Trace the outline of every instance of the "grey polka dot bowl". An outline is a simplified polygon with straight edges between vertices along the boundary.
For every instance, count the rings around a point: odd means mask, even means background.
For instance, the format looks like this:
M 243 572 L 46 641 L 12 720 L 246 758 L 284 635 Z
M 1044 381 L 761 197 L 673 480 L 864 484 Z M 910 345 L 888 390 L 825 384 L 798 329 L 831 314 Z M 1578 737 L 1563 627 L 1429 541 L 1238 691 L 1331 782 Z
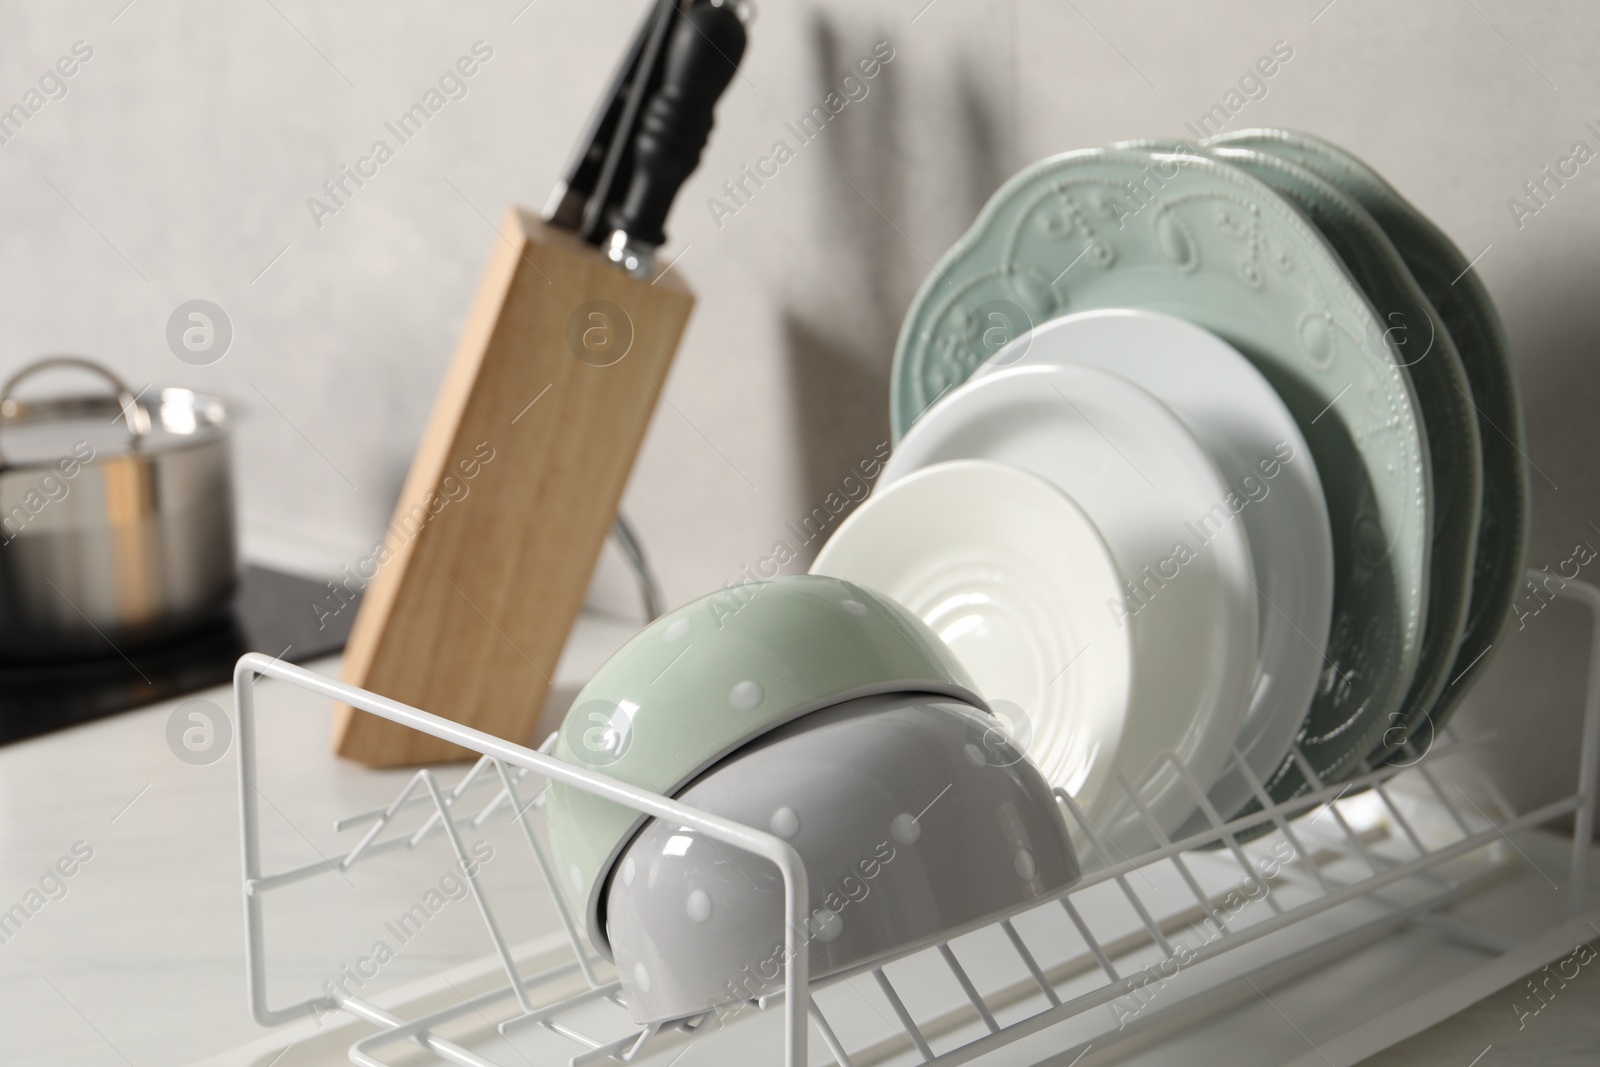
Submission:
M 786 838 L 803 857 L 809 880 L 811 917 L 805 931 L 813 980 L 845 974 L 958 935 L 1064 893 L 1080 875 L 1061 811 L 1041 773 L 994 729 L 991 716 L 962 703 L 899 694 L 858 699 L 806 717 L 768 734 L 698 778 L 678 797 L 684 803 Z M 781 990 L 785 974 L 784 886 L 776 866 L 687 829 L 652 819 L 627 848 L 608 888 L 605 915 L 623 990 L 639 1023 L 686 1017 Z
M 805 574 L 730 587 L 657 618 L 606 662 L 578 695 L 557 736 L 554 756 L 669 797 L 720 759 L 763 734 L 805 714 L 863 695 L 910 692 L 943 695 L 983 707 L 968 673 L 934 632 L 898 603 L 849 581 Z M 599 918 L 602 884 L 625 843 L 644 822 L 644 815 L 571 787 L 551 784 L 547 815 L 552 854 L 561 889 L 601 954 L 611 952 Z

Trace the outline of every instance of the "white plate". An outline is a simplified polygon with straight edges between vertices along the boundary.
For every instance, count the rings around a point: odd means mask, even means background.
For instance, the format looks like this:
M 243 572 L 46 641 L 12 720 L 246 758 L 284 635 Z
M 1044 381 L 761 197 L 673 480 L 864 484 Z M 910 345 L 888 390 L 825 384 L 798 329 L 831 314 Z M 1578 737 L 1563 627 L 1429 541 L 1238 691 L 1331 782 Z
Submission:
M 1261 782 L 1270 780 L 1288 753 L 1309 708 L 1324 661 L 1333 600 L 1334 556 L 1327 509 L 1315 463 L 1298 426 L 1272 386 L 1242 354 L 1212 333 L 1185 320 L 1158 312 L 1119 309 L 1083 312 L 1045 323 L 998 352 L 975 376 L 991 374 L 1004 366 L 1048 364 L 1088 366 L 1121 375 L 1167 404 L 1203 444 L 1232 491 L 1227 507 L 1239 516 L 1249 539 L 1259 603 L 1258 661 L 1250 705 L 1235 746 Z M 1208 793 L 1223 818 L 1230 818 L 1252 798 L 1251 786 L 1232 763 Z
M 1222 518 L 1196 525 L 1219 504 L 1226 514 L 1227 485 L 1203 447 L 1172 412 L 1146 391 L 1115 375 L 1083 367 L 1040 365 L 1008 368 L 966 383 L 923 413 L 901 441 L 879 480 L 879 492 L 924 466 L 955 459 L 984 458 L 1030 470 L 1061 488 L 1086 512 L 1110 547 L 1123 581 L 1123 596 L 1103 606 L 1132 633 L 1133 666 L 1128 723 L 1117 758 L 1117 789 L 1099 792 L 1082 789 L 1074 797 L 1100 830 L 1128 855 L 1152 845 L 1122 787 L 1124 780 L 1164 830 L 1175 830 L 1198 806 L 1164 752 L 1172 752 L 1204 791 L 1223 769 L 1249 701 L 1256 660 L 1257 603 L 1250 550 L 1243 524 Z
M 1105 603 L 1121 597 L 1120 578 L 1111 552 L 1086 514 L 1054 485 L 1027 471 L 983 460 L 960 460 L 924 467 L 873 494 L 837 530 L 820 552 L 811 571 L 850 580 L 893 598 L 924 620 L 949 644 L 1020 747 L 1025 748 L 1047 779 L 1074 794 L 1107 795 L 1128 712 L 1132 651 L 1130 630 L 1119 625 Z

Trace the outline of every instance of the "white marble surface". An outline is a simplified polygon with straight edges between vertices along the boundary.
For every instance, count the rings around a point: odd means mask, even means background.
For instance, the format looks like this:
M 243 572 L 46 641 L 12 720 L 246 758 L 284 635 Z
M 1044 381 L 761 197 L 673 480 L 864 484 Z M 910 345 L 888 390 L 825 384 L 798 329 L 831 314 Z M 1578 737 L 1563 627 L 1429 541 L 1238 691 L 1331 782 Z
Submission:
M 65 895 L 46 902 L 0 949 L 0 1063 L 8 1067 L 90 1067 L 187 1063 L 248 1042 L 261 1034 L 246 1008 L 237 775 L 233 752 L 208 766 L 180 762 L 167 745 L 166 726 L 173 704 L 164 704 L 0 749 L 0 910 L 18 904 L 61 857 L 93 850 L 65 884 Z M 366 770 L 331 755 L 327 703 L 276 683 L 258 684 L 263 837 L 268 871 L 312 861 L 353 844 L 355 834 L 334 835 L 333 818 L 386 804 L 408 772 Z M 383 925 L 435 888 L 454 858 L 437 836 L 414 854 L 384 859 L 273 896 L 269 911 L 275 1003 L 305 997 L 383 939 L 399 945 Z M 373 986 L 397 984 L 490 951 L 469 898 L 451 901 L 381 971 Z M 550 714 L 559 716 L 576 686 L 631 633 L 631 626 L 587 616 L 563 659 Z M 482 874 L 494 892 L 514 896 L 544 892 L 528 851 L 501 824 L 480 834 L 496 852 Z M 550 908 L 528 908 L 507 916 L 506 935 L 517 941 L 557 930 Z M 199 695 L 231 711 L 231 691 L 215 690 Z M 464 771 L 460 766 L 443 771 L 448 782 Z M 313 668 L 336 674 L 337 660 Z
M 232 757 L 194 767 L 174 757 L 165 735 L 171 705 L 162 705 L 0 750 L 0 908 L 20 900 L 79 841 L 94 854 L 75 868 L 64 897 L 47 902 L 0 950 L 0 1062 L 9 1067 L 140 1067 L 186 1063 L 265 1067 L 291 1038 L 297 1047 L 282 1065 L 342 1064 L 352 1031 L 261 1031 L 245 1009 L 236 773 Z M 1200 1049 L 1242 1065 L 1277 1063 L 1489 958 L 1418 929 L 1273 988 L 1271 1004 L 1250 996 L 1229 1001 L 1180 1028 L 1164 1027 L 1100 1060 L 1094 1052 L 1084 1063 L 1187 1064 Z M 393 796 L 405 772 L 370 772 L 329 755 L 329 709 L 316 699 L 272 682 L 260 687 L 262 813 L 268 871 L 310 861 L 349 844 L 330 827 L 333 817 L 381 805 Z M 384 925 L 436 886 L 452 860 L 440 841 L 417 854 L 360 866 L 345 878 L 324 876 L 272 898 L 268 923 L 275 1004 L 303 997 L 368 951 L 376 938 L 396 943 Z M 1554 835 L 1526 834 L 1517 844 L 1539 869 L 1521 865 L 1463 906 L 1464 917 L 1517 939 L 1553 925 L 1561 901 L 1538 869 L 1564 880 L 1564 843 Z M 481 959 L 489 950 L 470 900 L 449 902 L 361 994 L 425 981 L 445 967 Z M 544 900 L 533 863 L 502 826 L 481 834 L 496 850 L 483 872 L 495 898 Z M 629 634 L 631 627 L 590 617 L 581 627 L 562 664 L 555 715 L 580 681 Z M 554 933 L 557 924 L 548 906 L 502 909 L 501 918 L 514 943 Z M 749 1038 L 706 1046 L 706 1062 L 748 1062 L 754 1051 L 770 1049 L 771 1033 L 753 1026 Z M 1067 1039 L 1068 1026 L 1016 1051 L 1037 1056 Z M 1580 1036 L 1569 1021 L 1552 1016 L 1549 1029 Z M 213 690 L 206 698 L 230 707 L 229 693 Z
M 0 919 L 17 904 L 36 911 L 0 944 L 0 1065 L 7 1067 L 152 1067 L 204 1062 L 210 1067 L 266 1067 L 291 1039 L 297 1048 L 279 1067 L 327 1067 L 344 1062 L 351 1031 L 262 1031 L 245 1004 L 237 781 L 234 753 L 201 767 L 180 760 L 169 746 L 167 727 L 174 705 L 169 703 L 0 749 Z M 414 854 L 385 858 L 272 895 L 268 911 L 272 1003 L 281 1005 L 310 995 L 382 940 L 396 948 L 394 958 L 358 993 L 379 998 L 406 985 L 428 987 L 442 969 L 483 959 L 490 951 L 472 902 L 463 898 L 444 905 L 418 936 L 401 945 L 385 925 L 438 886 L 454 859 L 438 838 Z M 1488 956 L 1416 929 L 1277 987 L 1271 1004 L 1252 996 L 1229 1001 L 1179 1027 L 1163 1027 L 1110 1054 L 1094 1051 L 1079 1067 L 1116 1063 L 1164 1065 L 1224 1054 L 1239 1067 L 1280 1063 L 1485 961 Z M 349 847 L 355 833 L 335 834 L 333 819 L 387 803 L 408 772 L 366 770 L 331 756 L 329 707 L 317 698 L 275 682 L 258 685 L 263 836 L 268 872 L 309 862 Z M 1564 901 L 1551 884 L 1566 881 L 1565 842 L 1553 834 L 1517 835 L 1526 863 L 1462 905 L 1462 917 L 1514 939 L 1527 939 L 1555 925 Z M 482 871 L 493 898 L 538 903 L 502 909 L 500 918 L 513 944 L 553 935 L 558 928 L 533 863 L 504 822 L 477 833 L 496 851 Z M 633 624 L 590 613 L 581 622 L 559 668 L 545 727 L 553 728 L 583 680 L 635 630 Z M 1573 996 L 1541 1020 L 1539 1038 L 1520 1042 L 1520 1062 L 1543 1063 L 1541 1051 L 1588 1039 L 1585 996 Z M 770 1048 L 771 1035 L 756 1026 L 748 1039 L 706 1047 L 707 1062 L 744 1062 Z M 1445 1061 L 1467 1031 L 1447 1022 L 1407 1046 Z M 1017 1052 L 1042 1055 L 1068 1039 L 1076 1019 Z M 223 688 L 199 696 L 231 710 L 231 693 Z M 1591 890 L 1600 890 L 1600 864 L 1592 864 Z M 314 667 L 336 675 L 336 659 Z

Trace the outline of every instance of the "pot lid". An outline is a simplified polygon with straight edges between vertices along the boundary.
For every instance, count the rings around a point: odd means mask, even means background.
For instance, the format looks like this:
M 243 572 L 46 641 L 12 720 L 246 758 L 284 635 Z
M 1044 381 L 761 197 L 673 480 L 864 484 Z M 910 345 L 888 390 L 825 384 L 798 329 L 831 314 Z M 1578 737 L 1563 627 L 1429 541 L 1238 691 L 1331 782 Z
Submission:
M 51 465 L 66 459 L 85 461 L 126 454 L 163 452 L 222 436 L 226 431 L 226 406 L 221 400 L 181 388 L 147 390 L 137 398 L 115 374 L 95 362 L 74 357 L 55 356 L 38 360 L 13 376 L 0 391 L 0 465 L 7 467 Z M 45 369 L 75 367 L 97 374 L 112 386 L 115 392 L 61 394 L 23 398 L 10 395 L 23 379 Z

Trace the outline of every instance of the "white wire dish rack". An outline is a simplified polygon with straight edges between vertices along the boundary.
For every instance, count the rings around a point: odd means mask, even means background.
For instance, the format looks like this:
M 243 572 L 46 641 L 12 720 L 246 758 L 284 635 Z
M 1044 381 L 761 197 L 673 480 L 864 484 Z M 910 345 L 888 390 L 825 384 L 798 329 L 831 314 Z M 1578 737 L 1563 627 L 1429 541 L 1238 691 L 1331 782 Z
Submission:
M 726 1034 L 755 1025 L 763 1037 L 758 1062 L 867 1064 L 958 1064 L 991 1057 L 1017 1063 L 1030 1038 L 1052 1029 L 1051 1060 L 1066 1065 L 1090 1039 L 1101 1048 L 1222 995 L 1229 986 L 1281 979 L 1409 923 L 1422 923 L 1493 953 L 1513 947 L 1505 938 L 1440 914 L 1496 867 L 1520 860 L 1510 834 L 1572 816 L 1575 830 L 1565 901 L 1569 916 L 1583 909 L 1600 760 L 1600 589 L 1574 580 L 1558 594 L 1585 604 L 1594 616 L 1576 793 L 1532 811 L 1516 813 L 1472 755 L 1493 736 L 1457 737 L 1448 731 L 1398 764 L 1370 769 L 1350 781 L 1326 785 L 1300 760 L 1313 790 L 1287 804 L 1272 804 L 1243 761 L 1235 759 L 1265 806 L 1258 812 L 1225 823 L 1185 775 L 1211 827 L 1175 842 L 1153 827 L 1162 846 L 1141 856 L 1085 855 L 1086 877 L 1065 896 L 989 928 L 869 970 L 877 993 L 831 996 L 840 981 L 810 985 L 807 972 L 808 875 L 793 848 L 774 835 L 713 816 L 311 672 L 253 654 L 240 659 L 235 675 L 250 1006 L 260 1024 L 275 1025 L 342 1011 L 379 1028 L 349 1048 L 349 1061 L 369 1067 L 422 1062 L 491 1067 L 552 1063 L 668 1063 L 702 1041 L 714 1051 Z M 697 831 L 777 865 L 787 892 L 785 990 L 760 1001 L 662 1027 L 635 1025 L 609 968 L 584 942 L 560 895 L 491 902 L 463 843 L 462 831 L 495 818 L 514 821 L 549 889 L 554 876 L 533 822 L 542 817 L 542 788 L 554 779 Z M 269 1003 L 264 908 L 275 889 L 340 872 L 382 854 L 427 847 L 451 849 L 461 865 L 505 980 L 487 991 L 405 1019 L 362 998 L 324 992 L 276 1006 Z M 328 859 L 272 873 L 262 871 L 253 682 L 264 675 L 466 746 L 483 757 L 450 786 L 429 770 L 418 771 L 386 808 L 349 815 L 335 825 L 353 838 L 347 850 Z M 554 908 L 567 935 L 561 959 L 519 960 L 496 918 L 507 907 Z M 1093 842 L 1098 836 L 1064 794 L 1058 800 Z M 1466 776 L 1481 794 L 1475 801 L 1455 783 Z M 397 830 L 403 814 L 422 819 L 415 829 Z M 1446 782 L 1437 772 L 1448 760 L 1457 764 Z M 747 1051 L 717 1062 L 753 1062 Z

